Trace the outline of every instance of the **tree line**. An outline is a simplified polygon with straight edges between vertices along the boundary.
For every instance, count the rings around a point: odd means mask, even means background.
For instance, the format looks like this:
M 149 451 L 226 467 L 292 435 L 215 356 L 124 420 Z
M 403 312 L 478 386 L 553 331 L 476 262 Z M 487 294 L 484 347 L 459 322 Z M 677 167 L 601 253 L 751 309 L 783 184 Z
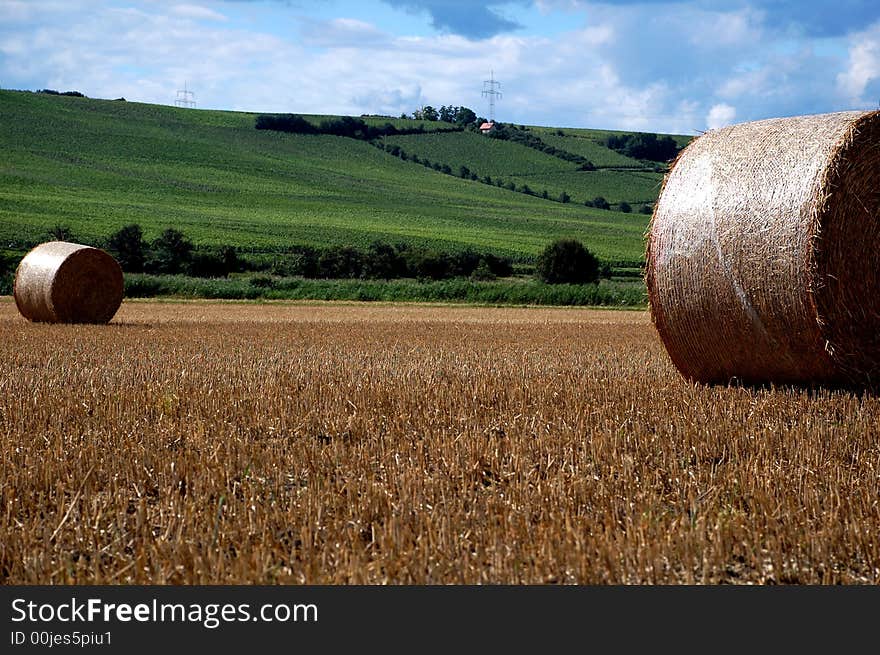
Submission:
M 230 246 L 198 248 L 179 230 L 168 227 L 148 243 L 139 225 L 130 224 L 115 232 L 100 245 L 116 258 L 125 273 L 146 273 L 156 275 L 179 275 L 201 278 L 225 278 L 234 273 L 254 272 L 250 282 L 256 286 L 271 286 L 274 280 L 267 275 L 285 278 L 391 280 L 400 279 L 443 280 L 465 278 L 477 281 L 487 281 L 513 276 L 514 270 L 510 258 L 467 250 L 447 252 L 377 241 L 362 249 L 351 246 L 312 247 L 296 246 L 269 262 L 256 262 L 240 256 L 237 250 Z M 610 265 L 602 262 L 579 241 L 568 237 L 550 243 L 536 259 L 534 277 L 547 284 L 587 284 L 612 275 Z M 17 260 L 8 254 L 0 253 L 0 295 L 11 294 Z M 52 239 L 71 240 L 75 238 L 67 227 L 57 225 L 49 232 Z
M 187 275 L 195 277 L 226 277 L 233 273 L 262 272 L 284 277 L 299 276 L 318 279 L 341 279 L 358 278 L 369 279 L 424 278 L 437 280 L 455 277 L 471 277 L 475 279 L 492 279 L 513 274 L 513 265 L 509 258 L 469 250 L 449 252 L 413 247 L 407 244 L 393 244 L 377 241 L 362 249 L 351 246 L 330 246 L 322 248 L 307 246 L 295 246 L 285 253 L 276 255 L 271 262 L 256 262 L 242 256 L 231 246 L 196 248 L 184 233 L 174 228 L 168 228 L 152 241 L 147 242 L 139 225 L 133 223 L 113 233 L 107 240 L 106 247 L 126 272 L 165 275 Z
M 437 109 L 430 105 L 427 105 L 413 112 L 412 115 L 407 115 L 404 111 L 399 118 L 404 119 L 435 121 L 440 121 L 455 124 L 463 128 L 480 126 L 486 119 L 478 116 L 472 109 L 462 106 L 444 105 Z
M 300 134 L 319 134 L 337 136 L 367 141 L 371 141 L 387 136 L 425 133 L 425 129 L 423 125 L 410 128 L 398 128 L 389 122 L 381 126 L 370 125 L 362 119 L 348 116 L 325 120 L 316 125 L 299 115 L 293 114 L 270 115 L 266 114 L 257 116 L 255 120 L 255 128 L 259 130 L 270 130 Z M 442 132 L 461 131 L 458 127 L 433 129 L 432 132 Z
M 539 137 L 523 126 L 517 126 L 510 124 L 496 123 L 495 127 L 488 135 L 489 137 L 502 140 L 507 140 L 539 151 L 544 153 L 579 165 L 578 170 L 589 171 L 596 170 L 594 164 L 586 157 L 558 148 L 546 143 Z
M 679 149 L 677 142 L 670 136 L 659 137 L 652 133 L 636 133 L 632 134 L 609 135 L 605 141 L 605 146 L 630 158 L 660 162 L 669 162 L 677 156 Z

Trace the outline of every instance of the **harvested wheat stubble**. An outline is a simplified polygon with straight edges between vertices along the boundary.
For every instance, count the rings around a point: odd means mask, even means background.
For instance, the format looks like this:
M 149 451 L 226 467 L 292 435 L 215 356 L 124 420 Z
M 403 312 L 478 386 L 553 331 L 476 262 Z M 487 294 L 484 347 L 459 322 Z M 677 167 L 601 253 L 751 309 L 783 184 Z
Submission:
M 23 258 L 17 269 L 14 286 L 14 298 L 19 311 L 25 318 L 37 322 L 64 323 L 108 323 L 120 307 L 124 291 L 123 273 L 117 261 L 103 250 L 84 245 L 60 241 L 51 241 L 37 246 Z
M 709 383 L 737 380 L 747 383 L 848 384 L 877 388 L 880 374 L 880 112 L 841 112 L 750 122 L 708 132 L 694 140 L 678 157 L 666 178 L 647 235 L 647 283 L 652 319 L 674 364 L 688 379 Z

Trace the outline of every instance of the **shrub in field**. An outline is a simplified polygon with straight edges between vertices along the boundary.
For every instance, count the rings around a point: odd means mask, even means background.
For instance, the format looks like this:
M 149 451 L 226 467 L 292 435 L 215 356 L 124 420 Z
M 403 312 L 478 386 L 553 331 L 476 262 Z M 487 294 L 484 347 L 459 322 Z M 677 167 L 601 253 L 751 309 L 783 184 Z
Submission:
M 113 233 L 108 240 L 108 249 L 115 257 L 125 272 L 143 272 L 145 263 L 147 245 L 143 238 L 142 228 L 137 224 L 130 224 Z
M 392 279 L 406 276 L 406 263 L 398 251 L 391 245 L 381 242 L 373 242 L 363 257 L 363 277 L 371 279 Z
M 669 136 L 660 137 L 656 134 L 650 133 L 639 133 L 637 134 L 609 135 L 606 140 L 606 146 L 627 156 L 637 159 L 665 162 L 674 158 L 678 152 L 678 144 Z
M 470 278 L 476 281 L 488 281 L 495 280 L 497 276 L 493 272 L 485 259 L 481 259 L 479 264 L 475 270 L 471 273 Z
M 363 269 L 363 257 L 361 252 L 352 247 L 345 246 L 334 248 L 329 248 L 323 251 L 318 260 L 319 277 L 326 278 L 356 278 L 361 276 Z
M 272 130 L 304 134 L 314 134 L 318 133 L 318 129 L 308 121 L 302 117 L 297 115 L 288 114 L 286 115 L 261 115 L 256 118 L 255 124 L 255 128 L 259 130 Z
M 573 239 L 560 239 L 548 245 L 540 256 L 536 265 L 536 275 L 540 280 L 549 284 L 583 284 L 597 281 L 599 274 L 599 263 L 597 258 L 578 241 Z
M 13 291 L 15 263 L 12 258 L 0 252 L 0 295 L 10 295 Z
M 177 274 L 188 270 L 191 259 L 193 244 L 182 232 L 174 228 L 167 228 L 151 243 L 151 255 L 147 264 L 149 272 L 161 274 Z
M 196 277 L 211 278 L 226 277 L 231 273 L 240 271 L 241 265 L 235 248 L 227 246 L 219 249 L 210 249 L 193 252 L 188 267 L 189 274 Z
M 408 251 L 405 255 L 408 271 L 416 277 L 440 280 L 449 277 L 451 268 L 449 258 L 438 252 L 427 250 L 420 250 L 418 251 Z

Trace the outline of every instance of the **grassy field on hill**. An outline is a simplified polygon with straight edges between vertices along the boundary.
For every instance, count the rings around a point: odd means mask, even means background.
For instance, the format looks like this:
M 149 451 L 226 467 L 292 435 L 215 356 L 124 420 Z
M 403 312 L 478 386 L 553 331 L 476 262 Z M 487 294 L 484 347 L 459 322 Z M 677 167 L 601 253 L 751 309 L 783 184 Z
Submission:
M 608 167 L 634 169 L 646 169 L 646 164 L 642 161 L 625 156 L 600 144 L 595 138 L 570 134 L 564 131 L 562 136 L 555 133 L 539 133 L 540 138 L 553 147 L 586 157 L 598 168 L 604 168 Z
M 182 230 L 198 245 L 232 245 L 251 252 L 277 252 L 296 245 L 365 245 L 379 238 L 449 251 L 471 248 L 529 261 L 551 240 L 561 236 L 578 238 L 605 261 L 639 263 L 647 217 L 558 203 L 438 172 L 388 154 L 366 142 L 332 136 L 292 135 L 254 129 L 255 114 L 201 110 L 0 90 L 0 149 L 0 245 L 18 250 L 43 239 L 50 228 L 63 223 L 82 241 L 101 239 L 128 223 L 139 223 L 149 239 L 170 225 Z M 578 178 L 570 163 L 515 144 L 486 139 L 476 133 L 453 133 L 396 137 L 413 148 L 473 162 L 480 174 L 533 180 L 537 193 L 557 179 L 573 196 Z M 595 189 L 577 189 L 585 197 L 607 194 L 610 200 L 653 198 L 657 179 L 603 177 L 609 171 L 597 171 Z M 480 170 L 483 161 L 494 164 L 484 172 Z
M 635 169 L 623 171 L 600 170 L 588 171 L 578 170 L 578 165 L 514 142 L 490 138 L 474 132 L 461 132 L 387 137 L 386 144 L 399 146 L 408 153 L 441 164 L 449 165 L 454 173 L 464 166 L 481 178 L 488 176 L 494 181 L 512 182 L 518 187 L 526 185 L 537 194 L 547 191 L 549 198 L 556 199 L 565 191 L 574 205 L 601 196 L 613 204 L 625 201 L 632 205 L 653 202 L 657 197 L 663 175 L 654 171 L 656 164 L 650 164 L 623 156 L 589 139 L 551 135 L 541 135 L 542 141 L 560 149 L 587 157 L 596 165 Z

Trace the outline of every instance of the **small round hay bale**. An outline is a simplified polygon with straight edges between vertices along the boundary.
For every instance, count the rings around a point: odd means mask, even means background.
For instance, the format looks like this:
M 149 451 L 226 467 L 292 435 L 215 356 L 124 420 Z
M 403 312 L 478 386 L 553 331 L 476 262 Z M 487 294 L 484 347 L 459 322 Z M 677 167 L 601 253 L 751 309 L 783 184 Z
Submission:
M 749 122 L 708 132 L 692 141 L 682 152 L 667 175 L 648 230 L 646 279 L 652 319 L 673 363 L 686 378 L 705 383 L 747 383 L 840 384 L 876 387 L 880 381 L 880 152 L 880 112 L 841 112 Z
M 14 298 L 20 313 L 30 321 L 57 323 L 108 323 L 121 305 L 124 291 L 123 273 L 117 261 L 102 249 L 61 241 L 51 241 L 37 246 L 22 259 L 16 272 L 14 287 Z

